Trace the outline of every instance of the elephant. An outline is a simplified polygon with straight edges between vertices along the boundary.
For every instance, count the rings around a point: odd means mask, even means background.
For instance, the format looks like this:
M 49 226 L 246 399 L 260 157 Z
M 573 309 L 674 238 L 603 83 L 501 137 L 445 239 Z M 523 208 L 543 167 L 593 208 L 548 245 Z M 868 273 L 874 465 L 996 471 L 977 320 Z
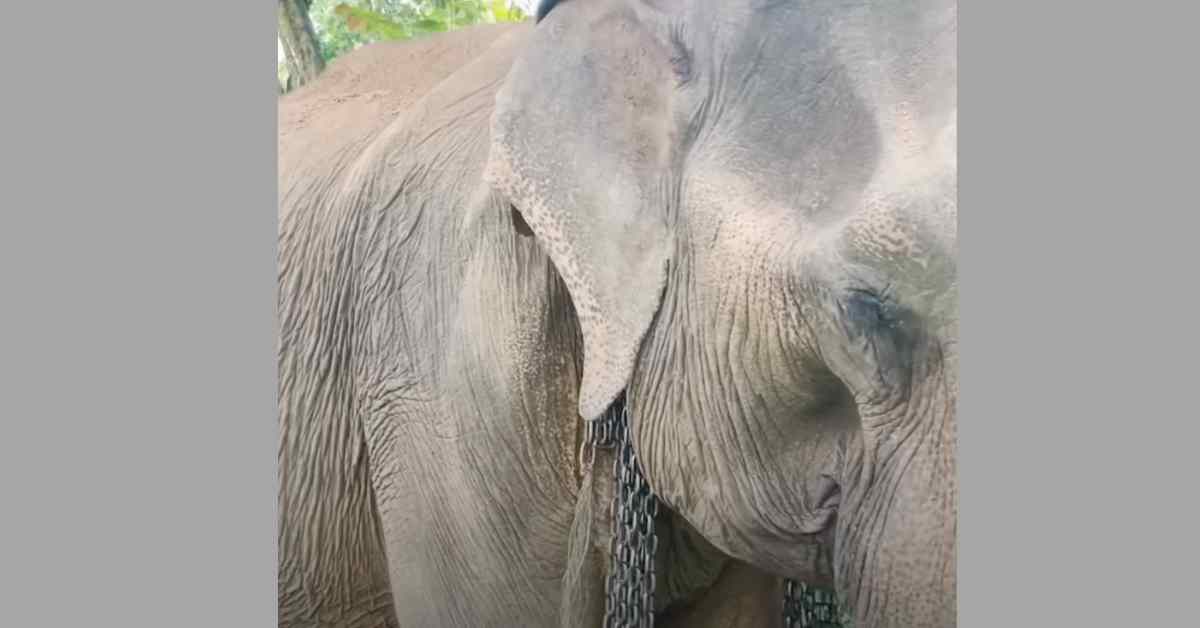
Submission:
M 278 609 L 280 626 L 524 627 L 601 625 L 609 545 L 612 453 L 589 445 L 594 426 L 615 410 L 624 413 L 639 470 L 658 501 L 655 603 L 657 626 L 778 626 L 784 578 L 832 588 L 855 628 L 956 626 L 958 333 L 956 0 L 545 0 L 532 21 L 476 26 L 408 41 L 373 43 L 346 55 L 279 103 L 278 360 Z

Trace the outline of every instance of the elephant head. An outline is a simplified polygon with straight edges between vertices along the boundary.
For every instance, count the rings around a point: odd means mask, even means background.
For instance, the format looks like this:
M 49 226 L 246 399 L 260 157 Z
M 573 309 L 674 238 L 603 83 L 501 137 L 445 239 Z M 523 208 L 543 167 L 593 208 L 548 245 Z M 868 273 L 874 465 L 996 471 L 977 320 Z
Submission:
M 659 497 L 722 551 L 773 573 L 813 581 L 832 579 L 859 626 L 948 626 L 956 623 L 957 419 L 957 343 L 956 0 L 837 2 L 830 0 L 566 0 L 544 15 L 497 97 L 487 177 L 507 198 L 558 269 L 575 306 L 585 345 L 578 411 L 594 421 L 624 390 L 643 472 Z

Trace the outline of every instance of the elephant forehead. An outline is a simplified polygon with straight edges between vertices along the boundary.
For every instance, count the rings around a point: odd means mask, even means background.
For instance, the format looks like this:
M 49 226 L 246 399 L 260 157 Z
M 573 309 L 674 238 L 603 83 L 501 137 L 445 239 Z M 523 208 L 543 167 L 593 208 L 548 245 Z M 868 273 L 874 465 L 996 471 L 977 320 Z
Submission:
M 910 143 L 890 149 L 865 185 L 812 186 L 812 192 L 802 197 L 784 197 L 754 174 L 720 167 L 699 167 L 687 183 L 685 197 L 689 229 L 698 240 L 718 245 L 721 251 L 747 254 L 763 250 L 764 246 L 780 245 L 780 249 L 808 251 L 857 249 L 873 257 L 918 259 L 934 255 L 954 255 L 957 245 L 957 173 L 953 138 L 955 131 L 952 124 L 938 132 L 935 140 L 922 142 L 919 151 Z
M 904 190 L 866 199 L 863 206 L 850 217 L 836 236 L 838 252 L 866 265 L 891 269 L 891 275 L 924 275 L 952 264 L 954 256 L 954 234 L 939 217 L 950 213 L 944 200 L 919 191 Z
M 919 134 L 901 118 L 897 122 L 897 138 L 885 153 L 879 167 L 845 226 L 859 244 L 875 249 L 878 254 L 889 256 L 921 257 L 933 254 L 954 255 L 957 248 L 957 181 L 956 124 L 953 116 L 944 127 L 918 140 L 912 138 Z
M 868 19 L 857 29 L 851 29 L 837 47 L 848 68 L 854 89 L 872 115 L 878 139 L 878 159 L 868 182 L 850 205 L 843 225 L 858 245 L 887 256 L 918 256 L 939 251 L 955 251 L 957 231 L 957 15 L 955 3 L 931 0 L 931 6 L 903 21 L 902 36 L 895 46 L 881 44 L 887 23 Z M 874 43 L 876 63 L 858 63 L 847 52 L 863 47 L 863 38 Z

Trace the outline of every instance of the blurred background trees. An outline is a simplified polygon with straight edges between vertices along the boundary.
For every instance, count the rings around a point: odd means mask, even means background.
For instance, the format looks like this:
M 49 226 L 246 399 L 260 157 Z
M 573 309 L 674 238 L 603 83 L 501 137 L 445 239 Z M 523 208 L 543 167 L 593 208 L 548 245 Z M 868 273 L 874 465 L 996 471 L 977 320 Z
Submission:
M 534 0 L 279 0 L 278 71 L 281 93 L 294 89 L 316 77 L 329 61 L 348 51 L 372 41 L 403 40 L 481 23 L 520 22 L 533 12 Z

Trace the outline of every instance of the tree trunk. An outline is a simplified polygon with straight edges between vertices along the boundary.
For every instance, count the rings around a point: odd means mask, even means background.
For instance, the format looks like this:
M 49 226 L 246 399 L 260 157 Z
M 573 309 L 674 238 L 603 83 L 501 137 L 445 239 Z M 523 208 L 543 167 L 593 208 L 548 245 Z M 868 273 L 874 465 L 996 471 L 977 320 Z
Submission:
M 314 79 L 324 68 L 324 62 L 309 14 L 310 0 L 279 0 L 279 38 L 283 45 L 285 60 L 288 72 L 288 90 L 298 87 Z

